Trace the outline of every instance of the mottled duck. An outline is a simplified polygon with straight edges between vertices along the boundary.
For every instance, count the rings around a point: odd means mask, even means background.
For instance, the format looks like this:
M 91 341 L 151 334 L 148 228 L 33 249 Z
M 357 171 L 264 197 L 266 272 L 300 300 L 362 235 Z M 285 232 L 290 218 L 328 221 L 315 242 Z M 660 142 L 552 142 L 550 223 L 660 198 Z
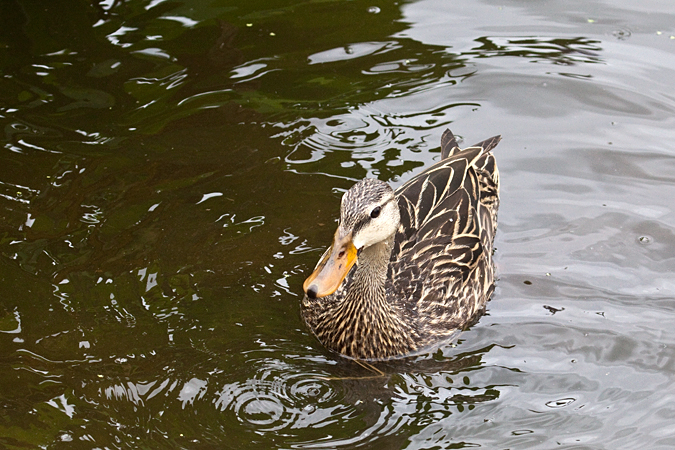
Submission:
M 380 360 L 409 355 L 442 343 L 477 319 L 494 289 L 493 240 L 497 225 L 497 211 L 499 203 L 499 174 L 492 150 L 502 138 L 497 136 L 461 150 L 450 130 L 445 130 L 441 140 L 441 159 L 395 191 L 385 182 L 375 179 L 365 179 L 356 183 L 342 197 L 339 223 L 331 245 L 303 285 L 302 315 L 311 330 L 326 347 L 348 357 L 360 360 Z

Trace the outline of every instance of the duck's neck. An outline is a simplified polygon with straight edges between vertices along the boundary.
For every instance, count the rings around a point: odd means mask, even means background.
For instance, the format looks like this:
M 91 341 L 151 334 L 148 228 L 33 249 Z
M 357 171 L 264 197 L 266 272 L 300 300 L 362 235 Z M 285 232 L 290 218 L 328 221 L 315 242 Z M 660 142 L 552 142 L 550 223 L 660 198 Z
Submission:
M 358 256 L 358 264 L 345 297 L 330 319 L 332 323 L 343 324 L 338 328 L 330 327 L 325 336 L 319 331 L 319 338 L 327 345 L 343 354 L 359 359 L 383 358 L 407 353 L 415 349 L 414 331 L 402 315 L 402 312 L 387 297 L 386 285 L 391 254 L 394 244 L 394 235 L 384 241 L 363 249 Z
M 374 302 L 375 304 L 362 306 L 375 306 L 380 307 L 385 306 L 381 303 L 386 301 L 385 288 L 386 280 L 394 242 L 394 234 L 390 238 L 370 246 L 363 249 L 358 256 L 358 267 L 354 274 L 353 283 L 350 293 L 358 295 L 362 303 L 369 303 Z
M 326 309 L 318 318 L 312 328 L 319 338 L 326 346 L 347 356 L 359 359 L 376 359 L 405 354 L 416 349 L 415 338 L 416 332 L 401 311 L 387 297 L 387 279 L 392 250 L 394 246 L 394 235 L 382 242 L 363 249 L 358 256 L 358 265 L 352 276 L 344 298 Z

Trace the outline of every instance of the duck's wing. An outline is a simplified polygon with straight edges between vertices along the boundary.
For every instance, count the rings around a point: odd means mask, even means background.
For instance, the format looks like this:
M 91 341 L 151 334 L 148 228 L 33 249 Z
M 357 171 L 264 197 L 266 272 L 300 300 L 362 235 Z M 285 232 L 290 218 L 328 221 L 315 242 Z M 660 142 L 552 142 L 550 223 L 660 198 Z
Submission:
M 455 160 L 461 152 L 478 149 L 483 149 L 477 154 L 477 158 L 470 164 L 476 171 L 480 185 L 480 203 L 488 209 L 492 222 L 492 230 L 496 229 L 497 225 L 497 211 L 499 203 L 499 173 L 494 156 L 491 151 L 496 147 L 501 140 L 501 135 L 492 137 L 463 150 L 459 148 L 455 136 L 448 128 L 443 134 L 441 140 L 441 161 L 448 159 Z
M 485 289 L 475 286 L 477 276 L 483 276 L 491 263 L 491 253 L 498 199 L 498 175 L 492 154 L 484 147 L 493 148 L 499 141 L 498 136 L 475 146 L 460 151 L 451 133 L 445 132 L 442 141 L 442 153 L 448 149 L 448 156 L 397 190 L 401 216 L 401 226 L 397 233 L 390 267 L 393 293 L 411 313 L 426 317 L 429 326 L 452 332 L 452 325 L 464 323 L 484 304 Z M 492 273 L 487 281 L 492 285 Z M 494 221 L 491 210 L 495 206 Z M 483 204 L 485 199 L 491 207 Z

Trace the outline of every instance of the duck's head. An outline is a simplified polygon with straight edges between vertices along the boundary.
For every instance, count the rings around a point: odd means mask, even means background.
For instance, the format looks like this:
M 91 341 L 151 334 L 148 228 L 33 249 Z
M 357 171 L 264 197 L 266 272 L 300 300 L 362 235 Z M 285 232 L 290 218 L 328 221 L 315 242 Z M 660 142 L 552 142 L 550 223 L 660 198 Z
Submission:
M 331 247 L 326 251 L 313 272 L 304 282 L 303 289 L 309 298 L 324 297 L 335 292 L 356 262 L 360 251 L 370 246 L 386 240 L 396 232 L 400 222 L 400 216 L 398 204 L 393 189 L 386 183 L 376 179 L 365 179 L 358 182 L 343 195 L 341 204 L 340 219 Z

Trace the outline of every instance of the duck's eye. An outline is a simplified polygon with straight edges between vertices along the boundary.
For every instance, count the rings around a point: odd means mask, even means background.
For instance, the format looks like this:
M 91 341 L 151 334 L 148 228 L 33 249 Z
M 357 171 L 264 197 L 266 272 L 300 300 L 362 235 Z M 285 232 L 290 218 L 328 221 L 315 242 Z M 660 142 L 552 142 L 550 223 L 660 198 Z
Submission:
M 381 209 L 381 208 L 382 207 L 378 206 L 371 211 L 370 216 L 372 219 L 376 218 L 380 215 Z

